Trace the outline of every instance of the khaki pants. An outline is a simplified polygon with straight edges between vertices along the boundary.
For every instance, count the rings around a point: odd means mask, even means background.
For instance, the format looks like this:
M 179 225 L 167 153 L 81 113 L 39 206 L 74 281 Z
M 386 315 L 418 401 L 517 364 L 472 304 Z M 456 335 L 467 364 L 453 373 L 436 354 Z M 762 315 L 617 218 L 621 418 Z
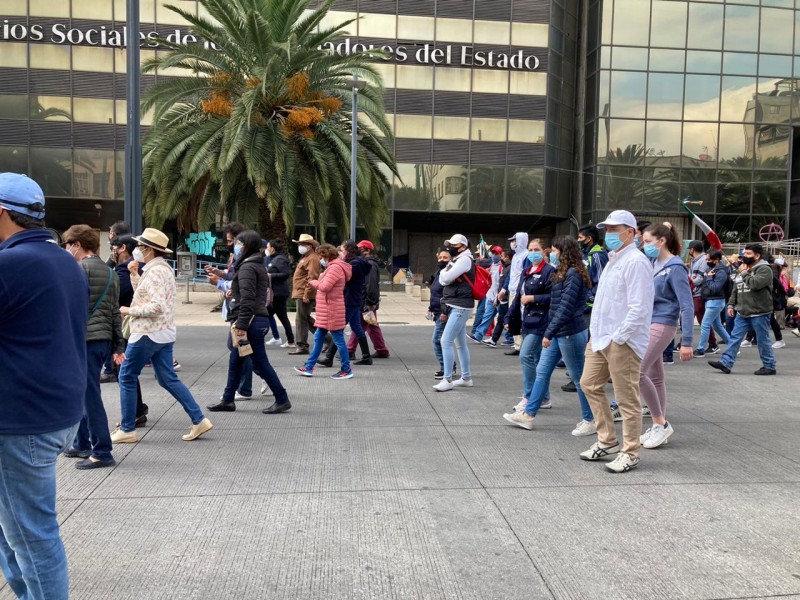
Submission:
M 311 314 L 315 309 L 315 301 L 312 300 L 308 303 L 304 303 L 302 299 L 296 299 L 296 309 L 295 328 L 296 332 L 295 339 L 298 348 L 307 350 L 309 349 L 308 338 L 309 331 L 313 334 L 316 330 Z
M 636 457 L 640 446 L 640 436 L 642 432 L 642 415 L 639 385 L 641 360 L 627 344 L 620 345 L 613 342 L 603 350 L 594 353 L 591 340 L 586 348 L 584 368 L 580 385 L 587 398 L 593 413 L 597 430 L 597 441 L 604 446 L 612 446 L 617 444 L 617 434 L 605 388 L 608 378 L 612 378 L 614 391 L 619 408 L 623 418 L 623 444 L 622 451 Z

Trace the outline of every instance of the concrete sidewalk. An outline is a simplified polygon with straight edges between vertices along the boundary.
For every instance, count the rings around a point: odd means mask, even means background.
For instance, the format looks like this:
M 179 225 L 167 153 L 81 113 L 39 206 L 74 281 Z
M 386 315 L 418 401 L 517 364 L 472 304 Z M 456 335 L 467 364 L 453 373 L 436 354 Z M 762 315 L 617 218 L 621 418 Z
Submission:
M 299 377 L 290 369 L 300 361 L 271 346 L 268 354 L 289 392 L 294 410 L 274 417 L 261 414 L 270 397 L 238 402 L 236 413 L 210 413 L 216 428 L 196 442 L 182 442 L 190 420 L 147 373 L 141 378 L 150 418 L 138 444 L 115 446 L 116 469 L 75 471 L 73 459 L 59 458 L 59 516 L 70 562 L 73 600 L 294 599 L 717 599 L 800 596 L 800 468 L 798 375 L 800 341 L 788 334 L 788 347 L 778 351 L 779 375 L 765 379 L 751 375 L 758 364 L 756 349 L 744 349 L 732 375 L 717 373 L 703 359 L 668 367 L 669 419 L 677 431 L 666 448 L 643 450 L 640 469 L 619 476 L 577 457 L 595 438 L 573 438 L 569 432 L 580 417 L 577 396 L 560 392 L 564 371 L 554 373 L 552 410 L 542 411 L 534 432 L 511 427 L 501 417 L 518 399 L 520 382 L 518 361 L 497 350 L 470 345 L 476 387 L 438 395 L 432 388 L 435 366 L 429 344 L 430 328 L 405 326 L 386 329 L 392 357 L 358 369 L 350 381 L 330 381 L 331 369 L 319 369 L 313 379 Z M 180 328 L 176 354 L 183 367 L 180 374 L 202 406 L 218 400 L 225 382 L 227 355 L 222 328 Z M 102 387 L 111 422 L 119 417 L 118 388 L 111 383 Z M 7 586 L 0 590 L 0 600 L 14 597 Z

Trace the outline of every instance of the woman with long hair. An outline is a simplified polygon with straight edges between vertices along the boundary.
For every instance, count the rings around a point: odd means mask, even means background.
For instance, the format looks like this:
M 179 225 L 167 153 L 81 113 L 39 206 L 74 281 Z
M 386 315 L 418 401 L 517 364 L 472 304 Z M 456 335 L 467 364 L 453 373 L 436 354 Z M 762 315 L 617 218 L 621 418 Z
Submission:
M 654 302 L 648 346 L 640 368 L 640 395 L 649 409 L 653 424 L 639 439 L 645 448 L 655 448 L 666 443 L 674 430 L 665 417 L 666 401 L 666 392 L 662 354 L 673 339 L 680 319 L 682 332 L 680 355 L 681 361 L 690 361 L 692 356 L 694 304 L 688 278 L 688 270 L 680 257 L 681 246 L 670 224 L 651 224 L 643 231 L 643 253 L 653 261 Z
M 344 288 L 345 315 L 346 321 L 355 335 L 362 353 L 362 358 L 354 363 L 358 365 L 372 365 L 373 361 L 370 354 L 369 343 L 362 325 L 362 311 L 364 304 L 366 278 L 371 269 L 370 264 L 363 257 L 361 251 L 353 240 L 347 240 L 338 247 L 338 257 L 351 266 L 351 276 Z M 317 364 L 326 367 L 331 367 L 337 351 L 337 344 L 330 344 L 325 358 L 317 360 Z
M 541 406 L 549 387 L 550 380 L 559 358 L 563 358 L 572 380 L 576 386 L 582 413 L 582 419 L 571 433 L 576 437 L 592 435 L 596 432 L 593 415 L 586 398 L 580 386 L 580 380 L 583 373 L 585 351 L 588 340 L 588 328 L 584 318 L 587 296 L 591 283 L 580 249 L 575 239 L 563 235 L 553 241 L 549 264 L 556 269 L 551 277 L 550 306 L 547 325 L 542 340 L 542 353 L 537 366 L 535 381 L 525 410 L 505 414 L 504 418 L 514 424 L 529 430 L 533 428 L 534 418 Z
M 273 290 L 273 297 L 270 312 L 271 316 L 277 316 L 284 328 L 286 341 L 280 346 L 286 348 L 296 348 L 294 333 L 287 312 L 287 305 L 290 292 L 288 283 L 292 273 L 288 260 L 285 254 L 283 245 L 280 240 L 275 239 L 269 241 L 266 248 L 266 255 L 264 260 Z
M 523 393 L 520 401 L 515 408 L 515 412 L 523 411 L 527 405 L 532 393 L 536 375 L 536 371 L 542 352 L 542 340 L 547 327 L 552 279 L 556 269 L 545 262 L 541 240 L 533 239 L 528 244 L 526 261 L 530 266 L 523 271 L 518 291 L 506 317 L 506 321 L 514 334 L 517 328 L 511 323 L 519 321 L 519 329 L 523 338 L 520 350 L 520 358 L 523 382 Z M 549 396 L 546 392 L 541 408 L 550 408 Z
M 344 335 L 346 316 L 344 293 L 345 284 L 351 278 L 352 270 L 351 265 L 340 258 L 338 249 L 329 244 L 321 244 L 317 250 L 323 270 L 318 279 L 308 282 L 316 291 L 316 311 L 314 345 L 305 365 L 294 369 L 299 374 L 308 377 L 313 376 L 313 371 L 322 350 L 326 335 L 330 333 L 332 340 L 339 352 L 341 364 L 341 370 L 330 377 L 334 379 L 348 379 L 353 377 Z
M 266 305 L 270 282 L 261 252 L 262 244 L 260 235 L 256 231 L 246 230 L 237 235 L 234 245 L 235 271 L 229 293 L 229 310 L 226 318 L 233 328 L 228 338 L 229 359 L 227 383 L 220 402 L 206 407 L 211 411 L 236 411 L 235 394 L 240 381 L 243 361 L 239 354 L 240 341 L 246 334 L 246 341 L 251 346 L 253 370 L 266 382 L 275 399 L 274 405 L 261 411 L 267 414 L 283 413 L 292 407 L 286 391 L 268 359 L 264 342 L 265 333 L 269 327 L 269 310 Z

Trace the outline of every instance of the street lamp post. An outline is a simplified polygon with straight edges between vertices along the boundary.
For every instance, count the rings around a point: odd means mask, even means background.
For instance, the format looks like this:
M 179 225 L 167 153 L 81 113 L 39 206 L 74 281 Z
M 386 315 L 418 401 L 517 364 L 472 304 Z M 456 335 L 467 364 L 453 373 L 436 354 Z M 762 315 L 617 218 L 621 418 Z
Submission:
M 351 178 L 350 201 L 350 239 L 356 242 L 356 209 L 357 185 L 356 181 L 358 141 L 357 130 L 358 106 L 358 92 L 366 86 L 366 82 L 355 76 L 349 82 L 352 89 L 352 123 L 351 146 Z
M 140 121 L 140 50 L 139 46 L 140 36 L 140 23 L 139 0 L 127 0 L 126 13 L 127 30 L 126 51 L 127 73 L 127 91 L 126 95 L 127 107 L 126 142 L 125 149 L 124 218 L 134 233 L 139 233 L 143 230 L 142 213 L 142 167 Z

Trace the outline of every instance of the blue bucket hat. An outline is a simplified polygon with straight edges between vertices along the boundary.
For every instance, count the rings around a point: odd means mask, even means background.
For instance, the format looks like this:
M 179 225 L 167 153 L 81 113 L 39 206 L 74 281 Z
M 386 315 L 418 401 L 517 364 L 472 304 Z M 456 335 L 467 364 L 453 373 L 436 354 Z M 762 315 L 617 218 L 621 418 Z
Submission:
M 43 191 L 37 183 L 25 175 L 14 173 L 6 172 L 0 174 L 0 206 L 8 210 L 39 219 L 43 219 L 45 215 L 45 199 Z

